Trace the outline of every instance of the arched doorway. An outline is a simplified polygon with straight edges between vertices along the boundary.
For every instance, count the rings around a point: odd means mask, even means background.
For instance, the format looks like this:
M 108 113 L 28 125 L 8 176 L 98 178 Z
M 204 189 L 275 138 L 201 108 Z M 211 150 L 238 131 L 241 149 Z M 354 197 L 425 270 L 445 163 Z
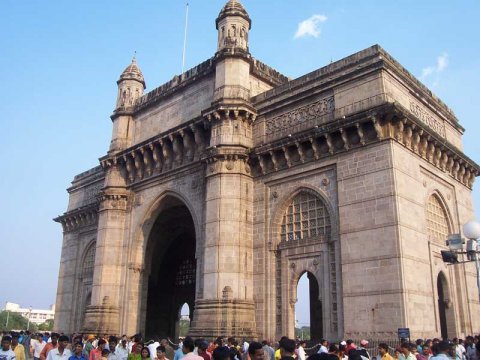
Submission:
M 189 306 L 188 303 L 184 303 L 180 310 L 179 318 L 178 323 L 178 330 L 176 336 L 176 338 L 181 337 L 186 337 L 188 334 L 190 327 L 192 314 Z
M 445 339 L 449 338 L 449 331 L 453 330 L 454 323 L 452 318 L 453 314 L 452 306 L 452 302 L 449 296 L 449 293 L 447 280 L 443 272 L 439 272 L 437 279 L 438 307 L 439 315 L 440 329 L 441 337 Z
M 319 298 L 319 288 L 317 279 L 311 272 L 305 272 L 299 279 L 297 287 L 297 302 L 295 308 L 295 325 L 296 331 L 295 336 L 304 339 L 320 340 L 323 336 L 323 327 L 322 304 Z
M 147 267 L 148 271 L 145 275 L 145 279 L 148 283 L 146 310 L 145 333 L 147 337 L 157 336 L 162 337 L 176 337 L 178 332 L 179 310 L 183 304 L 188 303 L 191 319 L 194 310 L 195 296 L 196 263 L 195 252 L 196 245 L 193 219 L 187 207 L 175 197 L 169 196 L 164 199 L 162 209 L 156 219 L 149 236 L 146 254 Z

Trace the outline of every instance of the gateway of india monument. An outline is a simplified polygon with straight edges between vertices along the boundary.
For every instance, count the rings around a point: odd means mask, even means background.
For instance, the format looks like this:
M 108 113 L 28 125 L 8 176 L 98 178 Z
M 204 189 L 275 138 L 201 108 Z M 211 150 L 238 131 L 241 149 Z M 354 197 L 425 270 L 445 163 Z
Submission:
M 277 339 L 283 335 L 294 336 L 297 284 L 303 273 L 308 275 L 312 338 L 393 339 L 400 327 L 410 328 L 412 338 L 463 335 L 480 332 L 480 307 L 474 263 L 446 267 L 441 256 L 448 234 L 461 233 L 463 224 L 473 218 L 472 186 L 480 168 L 462 152 L 462 135 L 465 130 L 449 108 L 377 44 L 293 80 L 254 58 L 249 51 L 250 16 L 239 1 L 229 0 L 217 16 L 218 48 L 213 57 L 145 94 L 145 80 L 135 59 L 119 77 L 111 143 L 99 166 L 75 176 L 69 191 L 68 211 L 54 220 L 63 225 L 63 239 L 55 315 L 55 329 L 67 333 L 85 331 L 106 334 L 142 334 L 174 337 L 177 333 L 181 307 L 189 304 L 192 336 L 209 338 L 227 334 L 242 338 Z

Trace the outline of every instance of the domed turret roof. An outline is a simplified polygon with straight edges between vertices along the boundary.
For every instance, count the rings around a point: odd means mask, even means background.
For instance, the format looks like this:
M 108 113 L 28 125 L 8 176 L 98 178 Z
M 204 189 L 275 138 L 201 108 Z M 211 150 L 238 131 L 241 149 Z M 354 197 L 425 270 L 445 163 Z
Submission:
M 225 6 L 224 6 L 220 12 L 218 18 L 217 16 L 216 23 L 217 28 L 218 30 L 218 25 L 219 21 L 220 21 L 226 17 L 231 16 L 239 16 L 243 18 L 249 22 L 249 29 L 251 26 L 251 20 L 247 12 L 239 0 L 229 0 Z
M 145 87 L 145 83 L 143 75 L 137 64 L 137 62 L 135 56 L 134 56 L 130 65 L 127 66 L 123 72 L 120 77 L 119 82 L 125 80 L 136 80 L 140 82 L 144 85 L 144 89 Z

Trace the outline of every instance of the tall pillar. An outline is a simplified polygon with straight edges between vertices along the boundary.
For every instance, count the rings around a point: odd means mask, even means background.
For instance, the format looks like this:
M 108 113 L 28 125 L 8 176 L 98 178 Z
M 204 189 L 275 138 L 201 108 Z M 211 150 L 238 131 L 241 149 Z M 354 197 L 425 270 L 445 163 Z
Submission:
M 121 299 L 125 267 L 125 224 L 128 207 L 128 193 L 124 185 L 124 179 L 120 173 L 119 164 L 106 169 L 105 185 L 100 196 L 99 213 L 94 273 L 93 280 L 91 305 L 87 306 L 83 331 L 98 333 L 119 334 L 120 328 L 119 317 L 121 305 Z

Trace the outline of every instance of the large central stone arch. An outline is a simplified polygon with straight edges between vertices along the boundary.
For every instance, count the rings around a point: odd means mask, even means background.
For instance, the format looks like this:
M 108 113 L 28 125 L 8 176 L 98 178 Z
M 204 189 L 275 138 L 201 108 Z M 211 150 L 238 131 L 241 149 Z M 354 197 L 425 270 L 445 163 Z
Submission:
M 150 277 L 153 271 L 161 271 L 156 263 L 159 259 L 153 259 L 158 252 L 155 247 L 155 242 L 151 239 L 152 233 L 163 231 L 158 229 L 160 219 L 166 214 L 169 220 L 165 221 L 171 225 L 167 235 L 177 239 L 187 232 L 181 219 L 187 219 L 191 237 L 190 246 L 190 257 L 195 258 L 199 252 L 201 232 L 197 215 L 191 203 L 187 198 L 175 191 L 166 190 L 159 195 L 143 210 L 143 214 L 138 216 L 139 220 L 133 228 L 133 236 L 129 247 L 126 295 L 129 299 L 124 316 L 124 331 L 147 331 L 147 313 L 149 304 L 148 297 Z M 192 310 L 194 308 L 196 289 L 199 272 L 197 268 L 195 284 L 188 299 L 184 298 L 182 304 L 187 302 Z M 167 247 L 161 254 L 164 258 L 169 256 Z M 173 243 L 168 242 L 161 245 L 169 246 Z M 171 314 L 177 314 L 179 309 L 175 309 Z M 199 267 L 199 262 L 195 262 L 195 268 Z M 179 225 L 176 231 L 174 225 Z M 166 332 L 158 335 L 167 335 Z M 173 332 L 168 335 L 175 336 Z M 174 213 L 178 213 L 176 219 Z M 170 331 L 174 328 L 170 326 Z

